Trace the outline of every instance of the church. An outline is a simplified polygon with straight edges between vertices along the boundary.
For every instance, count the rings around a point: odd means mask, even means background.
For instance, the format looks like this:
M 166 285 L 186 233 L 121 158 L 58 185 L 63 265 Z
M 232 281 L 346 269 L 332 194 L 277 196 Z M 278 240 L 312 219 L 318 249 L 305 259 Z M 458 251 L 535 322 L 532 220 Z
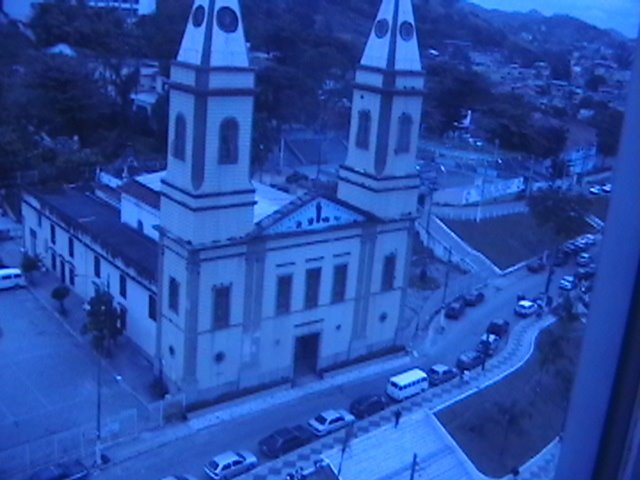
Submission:
M 411 0 L 383 0 L 355 74 L 347 158 L 339 171 L 336 194 L 310 192 L 295 198 L 250 179 L 253 104 L 256 90 L 254 70 L 250 66 L 238 0 L 195 0 L 176 60 L 171 64 L 167 171 L 136 178 L 107 192 L 69 187 L 59 191 L 30 190 L 23 195 L 25 250 L 43 257 L 49 267 L 84 297 L 90 297 L 96 285 L 109 288 L 126 318 L 126 333 L 155 364 L 172 390 L 184 392 L 190 400 L 214 397 L 222 393 L 275 384 L 331 368 L 395 346 L 406 293 L 419 185 L 415 161 L 425 76 L 421 64 Z

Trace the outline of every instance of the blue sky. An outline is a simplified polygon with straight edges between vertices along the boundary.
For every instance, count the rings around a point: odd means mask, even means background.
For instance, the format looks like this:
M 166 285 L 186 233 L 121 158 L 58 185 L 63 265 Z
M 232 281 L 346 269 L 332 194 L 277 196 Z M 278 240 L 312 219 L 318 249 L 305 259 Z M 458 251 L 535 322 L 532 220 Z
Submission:
M 629 37 L 633 38 L 637 37 L 640 20 L 640 0 L 634 0 L 469 0 L 474 3 L 489 8 L 495 8 L 508 11 L 526 11 L 535 9 L 546 15 L 558 13 L 571 15 L 602 28 L 614 28 Z

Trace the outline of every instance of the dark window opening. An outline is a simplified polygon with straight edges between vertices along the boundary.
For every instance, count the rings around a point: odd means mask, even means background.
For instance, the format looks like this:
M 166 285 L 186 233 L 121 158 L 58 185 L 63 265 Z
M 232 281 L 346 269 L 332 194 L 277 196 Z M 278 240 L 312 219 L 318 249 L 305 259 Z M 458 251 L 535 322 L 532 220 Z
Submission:
M 69 257 L 74 258 L 74 242 L 73 238 L 69 237 L 68 240 L 68 253 Z
M 315 268 L 307 269 L 306 273 L 305 290 L 305 308 L 308 309 L 317 307 L 319 303 L 319 297 L 321 273 L 321 268 L 317 267 Z
M 174 158 L 185 161 L 186 157 L 186 121 L 184 115 L 178 113 L 175 119 L 173 145 L 172 151 Z
M 127 298 L 127 280 L 125 276 L 126 275 L 120 274 L 119 277 L 119 292 L 121 297 L 125 299 Z
M 213 292 L 213 326 L 217 329 L 229 327 L 230 321 L 231 291 L 231 286 L 222 286 L 220 287 L 214 287 Z
M 50 224 L 50 240 L 52 245 L 55 245 L 56 243 L 56 229 L 54 225 L 55 224 Z
M 358 112 L 358 120 L 356 138 L 356 147 L 366 150 L 370 149 L 369 148 L 371 125 L 371 114 L 369 110 L 362 110 Z
M 238 121 L 234 118 L 226 118 L 220 123 L 219 136 L 219 164 L 234 164 L 238 162 L 238 146 L 239 126 Z
M 157 319 L 157 301 L 155 296 L 153 295 L 148 295 L 148 316 L 151 320 L 156 321 Z
M 94 255 L 94 276 L 98 278 L 101 278 L 101 262 L 100 258 L 96 255 Z
M 168 306 L 170 310 L 177 314 L 179 311 L 179 294 L 180 286 L 178 281 L 173 277 L 169 277 L 168 296 Z
M 278 276 L 277 283 L 276 306 L 276 314 L 280 314 L 289 313 L 291 310 L 291 304 L 292 284 L 293 276 L 290 274 L 286 275 Z
M 411 141 L 411 133 L 412 125 L 413 121 L 411 116 L 407 113 L 403 113 L 399 118 L 398 123 L 398 132 L 396 148 L 396 153 L 406 153 L 410 151 Z
M 348 268 L 348 264 L 342 264 L 334 266 L 334 270 L 332 292 L 332 303 L 338 303 L 344 301 L 346 293 L 347 276 Z
M 390 254 L 385 256 L 384 261 L 382 275 L 382 281 L 381 290 L 385 291 L 390 290 L 394 288 L 394 284 L 396 263 L 396 254 Z

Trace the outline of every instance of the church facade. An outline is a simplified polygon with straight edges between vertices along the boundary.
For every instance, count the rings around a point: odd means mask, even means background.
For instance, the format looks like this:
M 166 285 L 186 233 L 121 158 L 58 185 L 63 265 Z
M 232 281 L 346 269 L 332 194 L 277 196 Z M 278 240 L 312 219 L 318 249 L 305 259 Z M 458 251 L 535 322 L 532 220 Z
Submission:
M 171 67 L 169 135 L 166 170 L 157 186 L 146 185 L 142 198 L 157 220 L 152 240 L 157 268 L 155 272 L 153 357 L 171 387 L 185 392 L 191 399 L 210 397 L 226 392 L 286 381 L 300 375 L 311 374 L 398 345 L 398 328 L 402 321 L 419 184 L 415 160 L 424 82 L 410 0 L 383 0 L 356 73 L 347 160 L 341 168 L 335 195 L 310 192 L 300 197 L 274 200 L 249 177 L 255 76 L 248 59 L 238 0 L 195 0 L 177 58 Z M 129 197 L 141 188 L 129 188 Z

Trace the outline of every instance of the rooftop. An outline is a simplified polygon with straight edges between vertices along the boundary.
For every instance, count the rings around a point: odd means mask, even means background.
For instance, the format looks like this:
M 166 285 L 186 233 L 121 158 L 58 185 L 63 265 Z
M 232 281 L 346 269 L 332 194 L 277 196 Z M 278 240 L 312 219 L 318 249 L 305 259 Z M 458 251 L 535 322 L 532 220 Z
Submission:
M 68 225 L 72 229 L 87 235 L 113 257 L 121 259 L 125 264 L 132 267 L 142 277 L 151 282 L 155 282 L 157 271 L 157 243 L 129 226 L 121 222 L 118 209 L 93 195 L 89 189 L 77 187 L 51 190 L 37 189 L 28 192 L 41 202 L 45 208 Z

